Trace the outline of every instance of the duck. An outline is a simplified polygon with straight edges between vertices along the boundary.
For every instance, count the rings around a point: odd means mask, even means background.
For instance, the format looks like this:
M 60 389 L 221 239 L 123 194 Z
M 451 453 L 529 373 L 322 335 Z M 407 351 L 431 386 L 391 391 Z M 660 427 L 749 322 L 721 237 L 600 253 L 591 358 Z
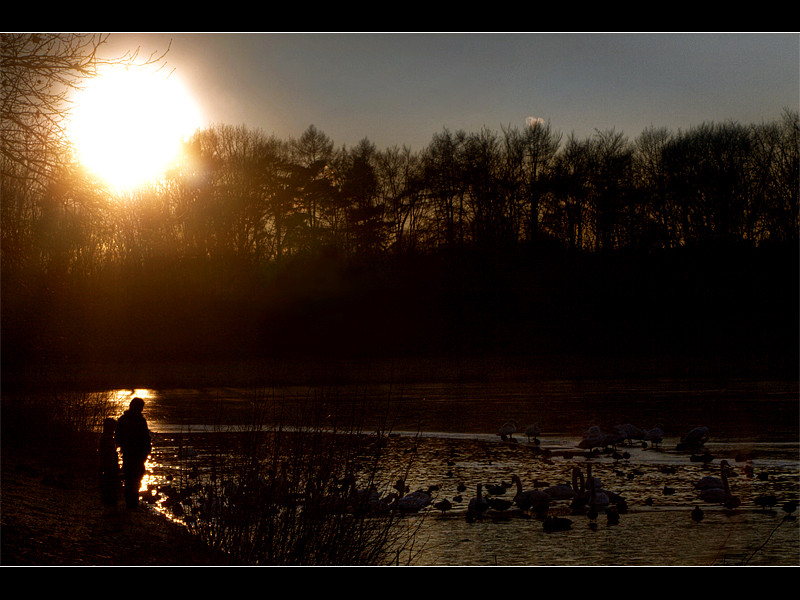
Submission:
M 453 504 L 446 498 L 433 504 L 436 509 L 440 510 L 442 514 L 453 508 Z
M 704 517 L 704 513 L 702 509 L 698 506 L 695 506 L 693 510 L 691 512 L 691 517 L 694 521 L 698 523 L 702 521 Z
M 499 498 L 488 498 L 487 503 L 490 508 L 495 511 L 505 511 L 509 509 L 514 504 L 511 500 Z
M 762 495 L 754 498 L 753 502 L 758 506 L 762 507 L 762 510 L 771 509 L 777 504 L 778 500 L 776 496 L 772 494 Z
M 395 483 L 392 487 L 400 494 L 404 494 L 410 491 L 408 486 L 406 484 L 404 479 L 400 478 Z
M 547 516 L 543 522 L 543 528 L 545 532 L 565 531 L 571 529 L 572 524 L 572 520 L 564 517 L 552 516 Z
M 494 496 L 504 495 L 510 486 L 504 482 L 500 482 L 502 483 L 496 485 L 492 484 L 487 484 L 486 489 L 487 493 Z
M 587 518 L 591 521 L 596 521 L 599 515 L 599 513 L 596 506 L 592 505 L 590 505 L 588 510 L 586 514 Z
M 693 454 L 689 457 L 691 462 L 697 462 L 708 463 L 713 462 L 714 456 L 706 448 L 703 453 L 699 454 Z

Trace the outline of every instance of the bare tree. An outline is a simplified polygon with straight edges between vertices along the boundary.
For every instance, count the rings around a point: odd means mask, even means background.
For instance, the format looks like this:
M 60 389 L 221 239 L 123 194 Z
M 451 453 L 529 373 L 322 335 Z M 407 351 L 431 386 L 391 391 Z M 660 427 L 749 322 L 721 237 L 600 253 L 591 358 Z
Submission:
M 44 33 L 3 33 L 0 48 L 2 83 L 0 90 L 0 151 L 3 179 L 14 176 L 38 179 L 51 174 L 68 154 L 69 144 L 64 127 L 71 105 L 70 96 L 73 91 L 80 88 L 83 81 L 94 76 L 103 65 L 138 63 L 138 50 L 127 53 L 121 57 L 108 59 L 99 56 L 99 50 L 107 41 L 110 34 Z M 143 63 L 152 65 L 162 61 L 165 53 L 151 56 Z

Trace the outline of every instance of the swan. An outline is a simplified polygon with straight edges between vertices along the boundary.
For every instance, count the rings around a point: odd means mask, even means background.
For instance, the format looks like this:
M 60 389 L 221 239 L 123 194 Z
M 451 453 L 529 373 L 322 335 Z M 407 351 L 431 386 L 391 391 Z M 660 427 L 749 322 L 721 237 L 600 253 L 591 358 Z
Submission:
M 507 490 L 510 486 L 504 482 L 500 482 L 502 483 L 496 485 L 492 484 L 489 484 L 486 486 L 488 494 L 496 496 L 500 495 L 504 495 Z
M 575 491 L 575 495 L 570 504 L 571 510 L 575 513 L 580 513 L 585 510 L 586 507 L 589 502 L 589 494 L 586 489 L 584 476 L 579 467 L 573 467 L 573 487 Z M 592 509 L 590 506 L 590 513 Z
M 432 495 L 425 491 L 414 491 L 400 498 L 394 507 L 401 512 L 417 512 L 431 503 Z
M 611 502 L 608 494 L 594 485 L 594 478 L 589 477 L 589 505 L 593 507 L 604 508 L 608 506 Z
M 661 443 L 663 441 L 664 433 L 660 425 L 656 425 L 645 433 L 643 440 L 645 441 L 649 441 L 653 447 L 658 447 Z
M 629 423 L 626 424 L 616 425 L 614 428 L 615 433 L 622 438 L 623 441 L 627 440 L 628 444 L 632 444 L 632 440 L 642 440 L 646 433 L 641 429 Z
M 533 438 L 535 445 L 539 443 L 538 439 L 537 439 L 541 432 L 538 424 L 535 423 L 528 426 L 525 431 L 525 434 L 528 439 L 529 444 L 531 439 Z
M 513 441 L 513 435 L 517 430 L 517 426 L 516 421 L 510 420 L 503 424 L 498 431 L 498 435 L 501 437 L 502 441 Z
M 348 509 L 352 512 L 359 514 L 374 512 L 378 509 L 381 501 L 381 495 L 373 484 L 368 487 L 360 489 L 353 489 L 350 495 Z
M 512 501 L 516 505 L 523 510 L 532 509 L 537 512 L 548 508 L 551 499 L 549 495 L 544 491 L 537 489 L 523 491 L 521 480 L 515 473 L 512 477 L 512 483 L 516 485 L 516 493 Z
M 677 450 L 691 450 L 698 449 L 704 445 L 708 438 L 709 431 L 708 427 L 700 426 L 691 430 L 684 436 L 681 439 L 677 446 Z
M 700 491 L 719 488 L 720 489 L 724 488 L 724 483 L 722 477 L 706 476 L 699 480 L 694 484 L 694 488 Z M 729 463 L 725 460 L 720 461 L 720 473 L 727 473 L 730 468 Z
M 708 449 L 704 449 L 703 453 L 699 454 L 693 454 L 689 457 L 691 462 L 697 462 L 708 463 L 713 462 L 714 458 Z
M 467 512 L 467 520 L 470 521 L 484 513 L 489 508 L 488 501 L 482 496 L 482 484 L 478 483 L 477 486 L 476 496 L 471 499 L 468 505 Z
M 488 507 L 488 503 L 485 497 L 483 497 L 482 491 L 483 485 L 479 483 L 476 488 L 476 496 L 471 499 L 468 505 L 468 510 L 475 510 L 479 512 L 484 512 Z
M 595 493 L 601 504 L 616 504 L 623 500 L 622 496 L 615 492 L 602 488 L 601 480 L 599 478 L 592 476 L 592 465 L 588 463 L 587 468 L 586 484 L 587 492 L 586 491 L 587 497 L 591 496 L 593 487 Z
M 701 490 L 700 497 L 704 502 L 722 504 L 729 508 L 736 508 L 741 502 L 738 496 L 732 496 L 728 481 L 728 474 L 726 468 L 721 468 L 721 475 L 723 486 L 722 488 L 710 488 Z
M 559 484 L 547 488 L 543 491 L 553 500 L 570 500 L 576 496 L 576 492 L 571 485 L 565 484 Z
M 587 464 L 586 486 L 588 487 L 595 486 L 598 490 L 602 487 L 600 479 L 592 476 L 592 464 Z
M 577 447 L 590 450 L 594 448 L 600 448 L 605 446 L 607 436 L 602 432 L 598 426 L 594 425 L 584 432 L 582 440 L 579 443 Z

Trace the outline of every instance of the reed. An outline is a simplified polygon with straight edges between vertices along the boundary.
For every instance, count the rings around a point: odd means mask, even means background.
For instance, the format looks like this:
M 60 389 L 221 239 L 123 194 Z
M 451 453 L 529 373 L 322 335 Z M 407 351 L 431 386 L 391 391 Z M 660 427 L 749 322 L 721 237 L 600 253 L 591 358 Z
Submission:
M 93 459 L 104 418 L 112 416 L 115 408 L 108 395 L 104 393 L 76 392 L 60 393 L 26 393 L 2 394 L 2 442 L 4 451 L 23 451 L 26 457 L 46 462 L 57 461 L 69 461 L 90 470 L 96 468 Z
M 214 435 L 196 434 L 207 438 L 202 467 L 202 483 L 191 483 L 183 489 L 195 492 L 188 505 L 193 507 L 184 518 L 192 531 L 211 547 L 226 552 L 242 563 L 258 565 L 378 565 L 396 562 L 398 556 L 411 556 L 415 534 L 423 517 L 400 516 L 391 508 L 391 484 L 396 478 L 397 464 L 387 468 L 383 454 L 389 435 L 389 412 L 366 431 L 364 403 L 339 399 L 326 394 L 311 396 L 302 401 L 277 398 L 264 391 L 254 391 L 250 424 L 242 430 L 217 431 Z M 412 465 L 403 465 L 406 474 Z

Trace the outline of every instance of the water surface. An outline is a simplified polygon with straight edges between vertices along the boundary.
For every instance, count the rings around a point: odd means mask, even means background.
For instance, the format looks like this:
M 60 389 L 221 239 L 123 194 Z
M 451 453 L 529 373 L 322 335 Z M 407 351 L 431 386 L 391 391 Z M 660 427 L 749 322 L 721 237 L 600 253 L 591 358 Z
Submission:
M 323 388 L 286 387 L 256 391 L 232 388 L 117 391 L 122 406 L 133 392 L 147 397 L 146 413 L 157 440 L 152 463 L 154 474 L 202 465 L 204 435 L 249 426 L 255 413 L 270 405 L 271 414 L 311 405 L 330 420 L 322 425 L 341 426 L 342 414 L 357 418 L 366 433 L 374 429 L 391 430 L 383 476 L 391 483 L 413 462 L 407 482 L 411 489 L 436 487 L 435 500 L 446 498 L 454 502 L 446 514 L 431 508 L 421 513 L 424 520 L 415 548 L 401 562 L 420 565 L 635 565 L 800 564 L 800 538 L 797 519 L 786 519 L 781 507 L 787 499 L 800 497 L 800 475 L 797 386 L 796 382 L 703 380 L 599 381 L 577 381 L 441 384 Z M 550 511 L 573 520 L 570 531 L 546 533 L 540 520 L 499 512 L 473 523 L 466 520 L 466 506 L 478 485 L 508 483 L 517 474 L 525 487 L 568 482 L 575 465 L 585 473 L 589 464 L 605 488 L 624 496 L 629 507 L 618 525 L 609 525 L 601 514 L 596 521 L 571 514 L 566 503 L 555 503 Z M 608 430 L 624 422 L 646 429 L 659 424 L 667 435 L 660 447 L 625 446 L 615 455 L 607 453 L 589 457 L 577 447 L 583 432 L 592 424 Z M 704 475 L 718 475 L 721 459 L 732 464 L 731 489 L 743 502 L 734 510 L 700 501 L 693 484 Z M 680 437 L 697 425 L 709 426 L 710 438 L 705 446 L 714 459 L 709 463 L 692 461 L 690 453 L 676 451 Z M 498 427 L 512 418 L 522 431 L 528 423 L 537 423 L 542 432 L 535 446 L 521 433 L 514 434 L 514 443 L 504 443 L 497 434 Z M 765 509 L 755 499 L 772 493 L 780 503 Z M 702 506 L 705 518 L 697 524 L 689 515 L 694 506 Z M 191 461 L 177 457 L 186 446 L 194 449 Z M 513 489 L 497 497 L 512 498 Z

